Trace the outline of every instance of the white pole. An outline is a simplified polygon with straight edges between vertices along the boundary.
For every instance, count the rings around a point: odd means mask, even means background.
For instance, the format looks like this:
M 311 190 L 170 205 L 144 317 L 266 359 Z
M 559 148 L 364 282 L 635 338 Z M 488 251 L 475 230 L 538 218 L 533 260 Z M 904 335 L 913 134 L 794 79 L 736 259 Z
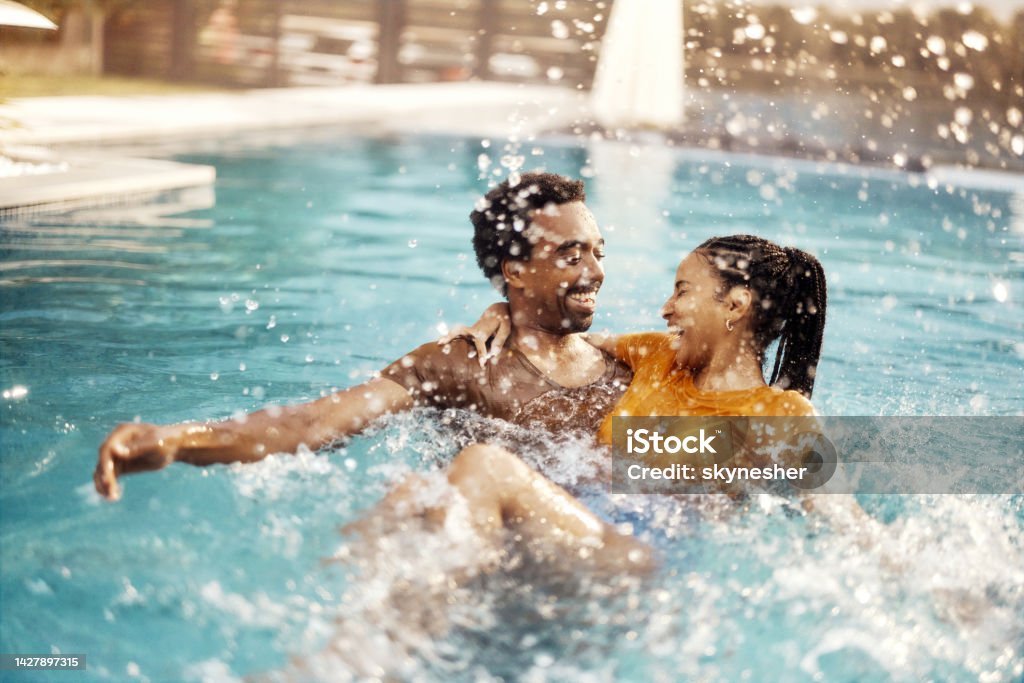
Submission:
M 682 0 L 617 0 L 612 7 L 607 30 L 603 39 L 591 99 L 591 109 L 597 122 L 606 128 L 652 128 L 666 129 L 680 126 L 683 118 L 683 33 Z

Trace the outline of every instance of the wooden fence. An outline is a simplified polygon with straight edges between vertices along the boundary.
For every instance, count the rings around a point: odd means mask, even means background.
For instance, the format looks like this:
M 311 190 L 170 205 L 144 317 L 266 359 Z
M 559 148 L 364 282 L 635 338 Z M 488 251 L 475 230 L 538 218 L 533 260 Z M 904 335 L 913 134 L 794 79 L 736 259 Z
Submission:
M 150 0 L 128 4 L 107 19 L 104 69 L 107 73 L 217 82 L 225 85 L 254 86 L 337 84 L 354 81 L 413 82 L 476 78 L 536 82 L 567 82 L 587 88 L 593 76 L 598 41 L 605 26 L 601 10 L 611 2 L 584 0 L 545 3 L 532 0 L 217 0 Z
M 127 0 L 106 22 L 105 69 L 108 73 L 211 82 L 238 86 L 329 85 L 356 81 L 386 83 L 479 78 L 590 87 L 613 0 Z M 837 14 L 819 6 L 811 22 L 788 6 L 752 5 L 745 10 L 724 0 L 684 2 L 686 82 L 701 89 L 833 90 L 837 92 L 874 92 L 877 98 L 908 89 L 952 100 L 962 97 L 951 87 L 952 74 L 967 74 L 974 82 L 969 97 L 1009 108 L 1024 99 L 1024 10 L 1001 22 L 981 6 L 968 15 L 954 9 L 937 9 L 926 21 L 906 9 Z M 970 32 L 986 37 L 983 50 L 960 44 Z M 935 38 L 948 47 L 942 55 L 929 51 L 925 40 Z

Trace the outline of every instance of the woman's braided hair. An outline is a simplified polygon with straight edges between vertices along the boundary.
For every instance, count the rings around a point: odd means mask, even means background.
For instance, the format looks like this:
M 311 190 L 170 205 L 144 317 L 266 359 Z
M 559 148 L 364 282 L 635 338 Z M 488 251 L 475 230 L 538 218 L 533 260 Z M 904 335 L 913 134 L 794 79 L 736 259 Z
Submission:
M 710 238 L 695 249 L 718 273 L 728 289 L 734 286 L 746 286 L 753 294 L 753 330 L 758 355 L 762 358 L 767 347 L 776 339 L 780 339 L 770 384 L 798 391 L 809 398 L 812 394 L 817 364 L 820 357 L 826 315 L 827 293 L 823 268 L 815 257 L 799 249 L 783 247 L 759 237 L 747 235 Z

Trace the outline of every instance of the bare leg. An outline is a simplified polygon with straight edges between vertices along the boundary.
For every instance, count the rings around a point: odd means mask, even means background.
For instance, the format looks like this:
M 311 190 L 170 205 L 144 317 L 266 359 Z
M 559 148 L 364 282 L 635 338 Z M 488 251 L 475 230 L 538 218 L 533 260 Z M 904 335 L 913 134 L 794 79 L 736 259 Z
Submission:
M 371 509 L 359 519 L 343 526 L 341 530 L 343 534 L 357 534 L 367 539 L 405 527 L 409 521 L 423 521 L 432 526 L 440 526 L 444 522 L 450 503 L 443 494 L 437 491 L 437 481 L 421 474 L 410 474 L 395 486 Z
M 456 589 L 495 569 L 541 568 L 544 578 L 582 580 L 587 587 L 594 575 L 613 579 L 599 582 L 598 596 L 631 585 L 653 568 L 651 549 L 634 537 L 616 531 L 560 487 L 537 472 L 509 450 L 489 445 L 473 445 L 460 452 L 452 461 L 444 477 L 412 474 L 392 489 L 367 515 L 344 529 L 362 535 L 364 542 L 345 561 L 366 560 L 367 577 L 388 582 L 390 588 L 385 597 L 358 612 L 361 617 L 338 620 L 338 631 L 321 655 L 308 661 L 295 660 L 284 674 L 285 681 L 317 678 L 319 671 L 352 671 L 355 679 L 383 676 L 379 655 L 363 646 L 363 623 L 375 624 L 386 638 L 373 641 L 374 648 L 389 647 L 388 662 L 399 662 L 414 656 L 425 643 L 439 639 L 451 624 L 448 615 Z M 404 550 L 431 555 L 427 570 L 402 554 Z M 422 527 L 453 529 L 455 534 L 419 534 Z M 510 539 L 517 548 L 509 555 Z M 393 533 L 410 529 L 412 534 Z
M 495 445 L 473 444 L 455 456 L 447 471 L 448 482 L 464 499 L 472 527 L 482 539 L 501 544 L 505 530 L 515 531 L 516 537 L 535 551 L 564 559 L 575 558 L 589 562 L 599 569 L 645 573 L 653 568 L 651 549 L 633 536 L 621 533 L 601 520 L 565 490 L 533 469 L 512 452 Z M 451 499 L 437 492 L 435 484 L 421 475 L 411 475 L 395 487 L 366 517 L 345 527 L 344 531 L 374 537 L 383 531 L 382 522 L 393 529 L 415 519 L 440 526 L 452 510 Z
M 449 467 L 448 480 L 467 500 L 473 524 L 481 534 L 493 535 L 507 528 L 513 530 L 534 547 L 545 547 L 549 551 L 569 551 L 583 560 L 592 560 L 600 568 L 622 571 L 646 572 L 652 568 L 652 557 L 650 548 L 632 536 L 622 534 L 601 520 L 565 490 L 536 471 L 511 452 L 498 446 L 477 444 L 468 447 L 457 455 Z

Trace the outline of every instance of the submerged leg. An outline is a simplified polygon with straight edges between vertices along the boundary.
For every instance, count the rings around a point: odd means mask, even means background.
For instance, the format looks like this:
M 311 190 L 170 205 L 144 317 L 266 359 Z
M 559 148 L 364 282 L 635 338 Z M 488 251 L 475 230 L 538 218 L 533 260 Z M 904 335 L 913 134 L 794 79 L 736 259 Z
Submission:
M 603 521 L 565 490 L 536 471 L 515 454 L 499 446 L 475 443 L 456 454 L 447 471 L 448 484 L 461 496 L 471 527 L 482 539 L 497 544 L 502 542 L 506 530 L 514 532 L 519 540 L 538 553 L 562 560 L 577 558 L 603 570 L 645 573 L 654 567 L 651 549 L 633 536 L 621 533 Z M 441 526 L 454 508 L 452 499 L 437 490 L 435 482 L 421 475 L 411 475 L 394 487 L 368 515 L 344 528 L 344 532 L 355 532 L 367 537 L 376 537 L 387 528 L 400 527 L 413 519 Z
M 606 569 L 645 572 L 652 568 L 651 549 L 634 537 L 619 532 L 599 518 L 565 490 L 536 471 L 511 452 L 498 446 L 477 444 L 467 447 L 456 456 L 448 469 L 448 480 L 468 502 L 472 522 L 480 533 L 492 535 L 506 528 L 516 531 L 529 545 L 544 546 L 548 550 L 569 550 L 575 556 L 585 560 L 592 560 L 596 566 Z

